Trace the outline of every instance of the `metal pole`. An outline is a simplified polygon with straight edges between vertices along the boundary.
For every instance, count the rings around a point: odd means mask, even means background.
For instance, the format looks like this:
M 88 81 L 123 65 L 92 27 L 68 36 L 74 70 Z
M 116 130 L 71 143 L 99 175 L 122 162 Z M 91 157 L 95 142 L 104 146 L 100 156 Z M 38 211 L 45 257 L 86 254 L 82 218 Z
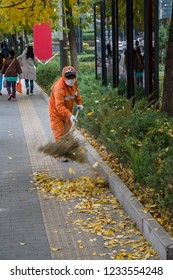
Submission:
M 95 45 L 95 73 L 96 79 L 98 79 L 97 66 L 97 32 L 96 17 L 96 4 L 94 4 L 94 31 Z
M 83 34 L 81 26 L 79 30 L 80 38 L 80 45 L 79 43 L 80 49 L 80 53 L 83 53 Z M 80 24 L 82 24 L 82 20 L 80 17 Z
M 118 0 L 112 0 L 112 48 L 113 70 L 113 88 L 117 88 L 119 83 L 119 70 L 118 53 Z
M 145 50 L 144 54 L 145 68 L 145 96 L 147 96 L 151 94 L 152 92 L 152 0 L 144 0 L 144 38 Z
M 128 99 L 134 96 L 134 75 L 133 56 L 133 0 L 126 0 L 126 8 L 127 26 L 127 44 L 126 61 L 127 79 L 127 97 Z
M 107 81 L 106 64 L 106 55 L 105 38 L 105 0 L 101 0 L 103 1 L 100 1 L 100 8 L 101 24 L 101 48 L 102 64 L 102 85 L 108 86 L 107 85 Z
M 76 26 L 76 32 L 77 46 L 77 50 L 78 54 L 82 53 L 83 51 L 83 45 L 82 30 L 81 28 L 82 20 L 80 16 L 79 20 L 80 24 Z M 77 2 L 79 6 L 79 0 Z
M 60 70 L 61 72 L 64 66 L 64 58 L 63 53 L 64 49 L 63 51 L 64 46 L 63 37 L 63 30 L 60 30 L 59 33 L 59 37 L 60 53 Z M 60 0 L 58 1 L 59 17 L 59 24 L 60 28 L 63 28 L 63 24 L 62 11 L 62 0 Z
M 159 98 L 159 5 L 158 0 L 154 0 L 154 32 L 155 36 L 154 45 L 154 99 L 158 100 Z

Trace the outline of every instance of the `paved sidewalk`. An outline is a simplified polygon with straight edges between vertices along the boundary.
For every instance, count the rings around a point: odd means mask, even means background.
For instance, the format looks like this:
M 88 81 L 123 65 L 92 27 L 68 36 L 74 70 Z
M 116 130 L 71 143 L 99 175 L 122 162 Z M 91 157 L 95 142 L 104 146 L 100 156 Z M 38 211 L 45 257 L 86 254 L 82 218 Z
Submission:
M 84 175 L 87 176 L 94 176 L 95 172 L 94 168 L 88 163 L 84 164 L 79 164 L 74 162 L 64 163 L 39 153 L 37 148 L 53 139 L 49 123 L 47 103 L 38 89 L 31 98 L 25 94 L 21 95 L 17 94 L 17 101 L 8 101 L 6 90 L 3 90 L 4 95 L 0 97 L 0 203 L 0 260 L 10 259 L 14 260 L 23 259 L 43 260 L 56 259 L 111 259 L 111 252 L 104 245 L 103 239 L 97 235 L 90 235 L 75 228 L 75 226 L 72 222 L 73 219 L 79 218 L 73 211 L 75 200 L 62 202 L 59 203 L 54 199 L 45 200 L 42 194 L 35 191 L 31 192 L 27 191 L 34 186 L 32 184 L 32 173 L 48 170 L 49 174 L 55 177 L 67 179 L 72 177 L 67 170 L 72 167 L 77 177 Z M 115 220 L 120 221 L 125 225 L 127 217 L 117 213 L 113 213 Z M 133 234 L 128 239 L 140 241 L 141 233 Z M 84 244 L 84 248 L 82 250 L 77 242 L 81 239 Z M 49 250 L 52 248 L 62 248 L 62 250 L 54 251 Z M 91 242 L 91 238 L 93 239 L 97 237 L 97 242 Z M 116 249 L 122 250 L 122 247 Z

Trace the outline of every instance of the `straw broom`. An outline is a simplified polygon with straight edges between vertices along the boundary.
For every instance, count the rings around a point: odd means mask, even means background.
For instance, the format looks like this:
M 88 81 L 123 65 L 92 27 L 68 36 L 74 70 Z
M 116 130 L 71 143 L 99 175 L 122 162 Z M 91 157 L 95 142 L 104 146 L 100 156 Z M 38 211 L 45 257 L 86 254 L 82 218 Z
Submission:
M 74 135 L 75 127 L 75 121 L 72 125 L 71 129 L 56 142 L 52 143 L 53 142 L 50 142 L 45 145 L 38 148 L 38 151 L 53 157 L 54 158 L 61 158 L 61 157 L 70 159 L 81 163 L 86 162 L 86 152 L 84 146 L 86 142 L 85 140 L 80 140 Z M 78 115 L 78 114 L 78 110 L 76 114 L 76 120 Z

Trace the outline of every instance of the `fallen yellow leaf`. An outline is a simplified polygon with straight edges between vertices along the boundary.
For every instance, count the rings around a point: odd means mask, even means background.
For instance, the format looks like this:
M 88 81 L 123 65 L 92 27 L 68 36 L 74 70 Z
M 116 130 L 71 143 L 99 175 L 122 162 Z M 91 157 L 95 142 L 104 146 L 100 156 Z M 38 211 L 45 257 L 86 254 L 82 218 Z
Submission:
M 98 162 L 96 162 L 93 164 L 93 168 L 96 168 L 98 166 Z
M 105 256 L 107 254 L 105 253 L 100 253 L 99 256 Z
M 89 241 L 92 242 L 96 241 L 97 239 L 96 238 L 92 239 L 90 237 Z
M 94 114 L 94 111 L 92 111 L 88 113 L 88 116 L 90 116 Z
M 116 238 L 123 238 L 125 236 L 123 235 L 117 235 Z
M 104 234 L 108 235 L 112 235 L 113 233 L 114 232 L 110 229 L 111 230 L 104 231 Z
M 62 248 L 58 248 L 50 247 L 50 250 L 53 251 L 57 251 L 62 250 Z
M 81 151 L 82 154 L 85 154 L 86 152 L 84 148 L 82 148 Z
M 75 172 L 70 166 L 69 170 L 69 174 L 74 175 L 75 175 Z

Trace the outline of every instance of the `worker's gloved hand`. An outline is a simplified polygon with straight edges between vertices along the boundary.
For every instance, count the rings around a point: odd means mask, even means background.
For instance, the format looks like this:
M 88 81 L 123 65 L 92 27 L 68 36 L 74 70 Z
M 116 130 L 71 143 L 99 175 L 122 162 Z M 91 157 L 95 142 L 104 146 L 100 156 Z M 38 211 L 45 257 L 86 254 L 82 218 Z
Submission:
M 79 112 L 83 110 L 83 105 L 77 105 L 77 109 Z
M 72 124 L 76 122 L 77 122 L 77 120 L 75 116 L 73 115 L 71 115 L 70 118 L 70 120 Z

